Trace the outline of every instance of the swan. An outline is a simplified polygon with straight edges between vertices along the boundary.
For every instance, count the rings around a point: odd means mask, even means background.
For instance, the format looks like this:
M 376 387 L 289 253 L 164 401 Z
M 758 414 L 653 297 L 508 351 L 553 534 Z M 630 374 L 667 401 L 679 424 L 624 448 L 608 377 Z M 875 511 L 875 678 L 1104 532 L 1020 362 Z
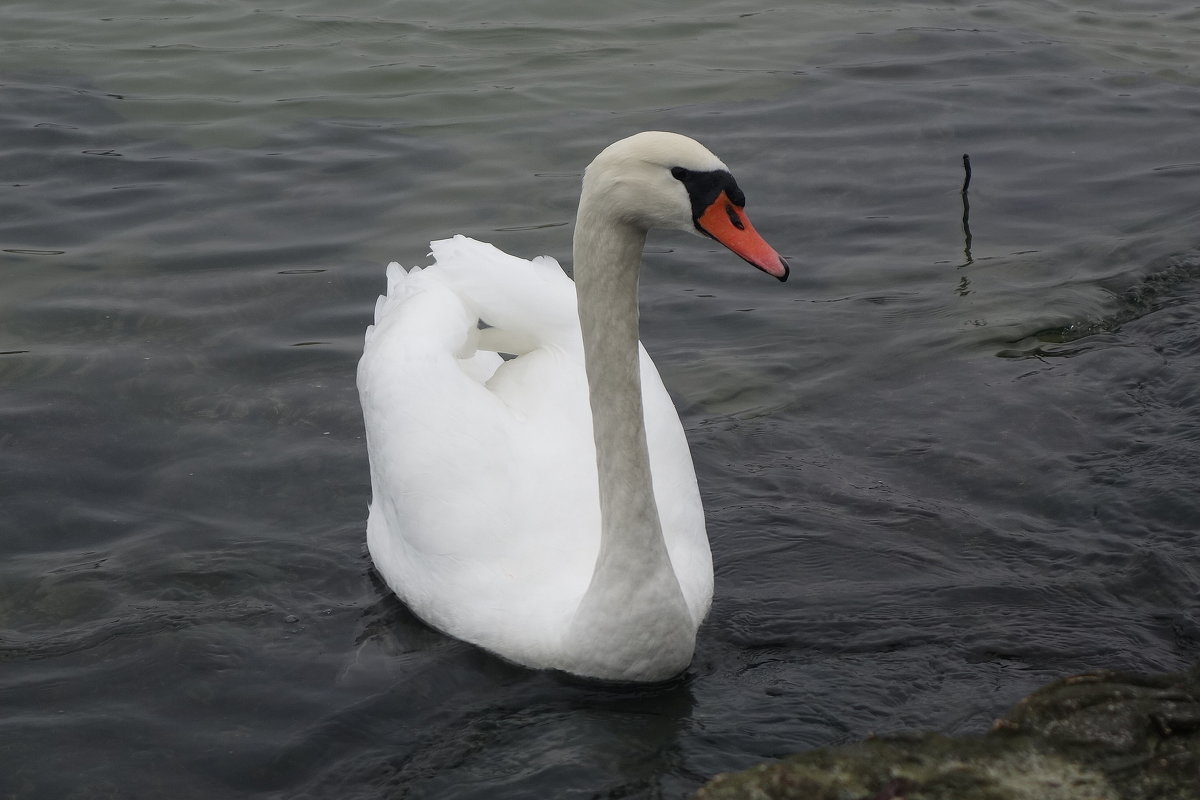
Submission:
M 366 536 L 371 559 L 389 588 L 420 618 L 441 631 L 524 666 L 619 682 L 657 682 L 679 675 L 692 661 L 697 629 L 710 607 L 713 589 L 712 561 L 694 469 L 680 419 L 647 352 L 639 344 L 637 290 L 642 250 L 649 228 L 683 230 L 711 237 L 751 264 L 783 282 L 789 265 L 755 230 L 744 213 L 745 198 L 725 164 L 702 145 L 680 134 L 650 131 L 619 140 L 599 153 L 584 173 L 573 241 L 574 283 L 549 256 L 526 261 L 461 235 L 431 243 L 432 266 L 405 271 L 394 262 L 387 267 L 387 293 L 379 298 L 357 372 L 372 485 Z

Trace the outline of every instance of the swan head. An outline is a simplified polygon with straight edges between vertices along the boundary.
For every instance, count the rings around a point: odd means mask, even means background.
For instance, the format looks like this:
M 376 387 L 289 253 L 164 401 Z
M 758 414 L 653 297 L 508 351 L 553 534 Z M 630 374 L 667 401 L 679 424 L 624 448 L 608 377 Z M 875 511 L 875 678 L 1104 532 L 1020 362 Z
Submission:
M 754 229 L 744 211 L 745 197 L 726 165 L 705 147 L 689 137 L 670 132 L 646 131 L 620 140 L 606 147 L 585 170 L 581 202 L 581 218 L 585 210 L 646 230 L 660 228 L 682 230 L 714 239 L 754 266 L 783 281 L 789 276 L 789 265 Z

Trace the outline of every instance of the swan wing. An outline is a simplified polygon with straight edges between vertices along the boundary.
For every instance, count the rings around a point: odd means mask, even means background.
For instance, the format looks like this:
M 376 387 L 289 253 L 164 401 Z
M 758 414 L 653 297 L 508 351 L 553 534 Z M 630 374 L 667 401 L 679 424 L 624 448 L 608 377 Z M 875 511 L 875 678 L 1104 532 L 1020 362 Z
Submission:
M 417 614 L 441 630 L 522 661 L 547 658 L 586 586 L 599 548 L 599 506 L 585 377 L 577 350 L 559 318 L 573 311 L 572 283 L 558 270 L 559 288 L 547 287 L 548 266 L 512 258 L 489 246 L 466 240 L 448 248 L 434 242 L 435 264 L 422 270 L 388 266 L 388 293 L 379 299 L 358 371 L 373 489 L 368 524 L 368 547 L 383 579 Z M 480 348 L 479 319 L 497 320 L 497 338 L 522 342 L 522 356 L 504 362 L 497 353 Z

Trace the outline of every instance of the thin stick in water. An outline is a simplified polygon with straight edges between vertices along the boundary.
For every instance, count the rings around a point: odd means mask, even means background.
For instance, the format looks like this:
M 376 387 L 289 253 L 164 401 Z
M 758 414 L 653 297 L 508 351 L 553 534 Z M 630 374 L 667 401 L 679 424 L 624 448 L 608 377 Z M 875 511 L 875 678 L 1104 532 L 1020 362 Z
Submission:
M 968 189 L 971 178 L 971 168 L 969 154 L 963 154 L 963 162 L 965 177 L 961 192 L 962 203 L 963 207 L 962 224 L 964 239 L 964 253 L 966 261 L 962 266 L 973 264 L 973 258 L 971 250 L 972 244 L 972 236 L 969 224 L 970 209 L 968 195 Z

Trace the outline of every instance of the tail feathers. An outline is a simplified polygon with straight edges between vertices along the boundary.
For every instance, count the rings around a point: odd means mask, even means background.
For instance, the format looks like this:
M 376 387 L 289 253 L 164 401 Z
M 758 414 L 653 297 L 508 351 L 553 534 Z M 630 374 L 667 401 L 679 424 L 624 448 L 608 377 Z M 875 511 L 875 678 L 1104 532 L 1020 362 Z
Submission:
M 407 283 L 408 274 L 401 266 L 398 262 L 393 261 L 388 264 L 386 271 L 387 286 L 385 296 L 392 296 L 397 295 L 400 291 L 402 286 Z M 414 268 L 415 271 L 420 268 Z
M 392 341 L 414 341 L 437 342 L 460 358 L 472 358 L 478 347 L 479 331 L 476 324 L 477 318 L 453 289 L 434 277 L 427 268 L 414 267 L 407 271 L 397 262 L 391 262 L 386 269 L 387 293 L 377 298 L 374 315 L 374 324 L 367 327 L 365 337 L 367 344 L 385 327 L 393 332 L 386 335 Z
M 374 314 L 374 322 L 377 326 L 389 312 L 400 305 L 418 289 L 419 280 L 418 276 L 422 270 L 418 267 L 414 267 L 407 273 L 398 262 L 393 261 L 388 264 L 386 271 L 387 288 L 385 293 L 377 298 Z

